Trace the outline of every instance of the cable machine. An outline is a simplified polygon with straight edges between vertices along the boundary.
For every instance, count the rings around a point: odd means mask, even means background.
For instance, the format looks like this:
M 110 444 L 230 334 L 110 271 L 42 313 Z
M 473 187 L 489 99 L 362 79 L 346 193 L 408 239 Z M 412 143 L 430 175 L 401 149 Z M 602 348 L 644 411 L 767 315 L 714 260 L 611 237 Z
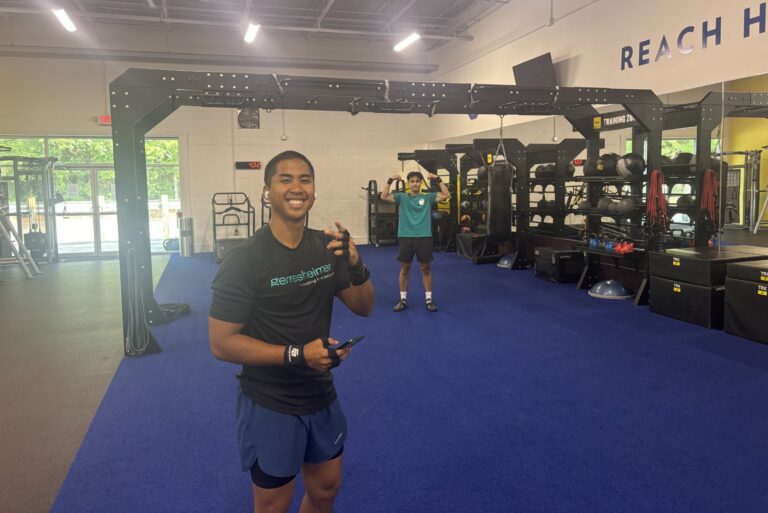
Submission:
M 0 209 L 5 208 L 7 217 L 15 224 L 15 231 L 23 240 L 25 246 L 36 261 L 50 263 L 58 261 L 56 246 L 56 227 L 55 204 L 61 201 L 61 196 L 54 194 L 52 173 L 54 164 L 58 159 L 54 157 L 39 158 L 18 156 L 1 156 L 0 161 Z M 5 243 L 0 243 L 0 257 L 9 257 L 12 251 Z M 12 238 L 16 240 L 15 234 Z

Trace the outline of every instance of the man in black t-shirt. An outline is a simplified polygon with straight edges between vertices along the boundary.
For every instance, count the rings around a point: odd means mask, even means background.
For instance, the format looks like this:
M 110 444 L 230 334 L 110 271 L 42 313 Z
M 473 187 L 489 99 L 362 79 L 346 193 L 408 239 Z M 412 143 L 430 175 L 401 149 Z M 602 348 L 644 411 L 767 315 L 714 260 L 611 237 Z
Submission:
M 250 472 L 253 485 L 254 511 L 287 511 L 291 503 L 296 474 L 301 471 L 306 492 L 302 502 L 302 512 L 331 512 L 341 480 L 342 455 L 346 432 L 346 420 L 337 399 L 330 369 L 344 361 L 351 349 L 333 349 L 339 342 L 329 337 L 333 301 L 336 296 L 354 313 L 366 317 L 373 309 L 374 293 L 368 273 L 347 231 L 337 222 L 337 230 L 320 231 L 307 228 L 303 225 L 315 198 L 314 169 L 306 156 L 287 150 L 273 158 L 265 168 L 264 196 L 271 202 L 272 216 L 268 225 L 262 228 L 241 247 L 231 251 L 224 260 L 212 285 L 213 295 L 209 320 L 209 339 L 213 355 L 221 360 L 242 364 L 237 404 L 237 427 L 242 469 Z

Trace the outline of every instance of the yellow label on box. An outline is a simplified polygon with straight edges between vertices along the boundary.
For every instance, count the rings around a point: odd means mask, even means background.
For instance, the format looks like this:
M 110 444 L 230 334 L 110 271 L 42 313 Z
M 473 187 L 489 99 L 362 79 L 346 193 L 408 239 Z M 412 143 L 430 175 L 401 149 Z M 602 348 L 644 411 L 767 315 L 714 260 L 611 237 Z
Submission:
M 760 280 L 763 281 L 768 281 L 768 272 L 761 272 L 761 275 Z
M 493 155 L 494 154 L 488 153 L 486 157 L 486 160 L 487 164 L 493 164 Z
M 672 264 L 674 266 L 678 266 L 678 267 L 682 264 L 678 261 L 673 261 Z
M 673 291 L 680 294 L 681 290 L 680 286 L 673 286 Z
M 598 130 L 600 130 L 602 127 L 602 118 L 598 116 L 593 118 L 593 129 Z
M 763 296 L 768 296 L 768 291 L 764 290 L 759 290 L 757 291 L 758 295 Z

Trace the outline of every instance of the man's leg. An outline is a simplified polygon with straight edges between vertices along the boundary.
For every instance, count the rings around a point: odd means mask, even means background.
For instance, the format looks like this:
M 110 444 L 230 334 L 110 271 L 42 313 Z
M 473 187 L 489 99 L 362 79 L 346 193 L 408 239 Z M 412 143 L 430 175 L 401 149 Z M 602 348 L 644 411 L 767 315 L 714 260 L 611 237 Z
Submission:
M 296 480 L 294 479 L 288 483 L 278 488 L 262 488 L 254 484 L 252 485 L 254 501 L 254 513 L 287 513 L 291 502 Z
M 411 265 L 410 263 L 406 263 L 401 261 L 400 266 L 399 281 L 400 297 L 393 309 L 396 312 L 401 312 L 407 308 L 407 298 L 408 278 Z
M 422 278 L 424 289 L 426 293 L 432 293 L 432 278 L 430 265 L 429 261 L 425 263 L 419 263 L 420 269 L 422 274 Z
M 400 262 L 399 285 L 400 293 L 407 292 L 408 286 L 408 279 L 411 266 L 411 263 Z
M 338 457 L 320 464 L 305 463 L 302 468 L 302 472 L 306 491 L 301 504 L 300 513 L 332 513 L 335 499 L 341 484 L 343 454 Z

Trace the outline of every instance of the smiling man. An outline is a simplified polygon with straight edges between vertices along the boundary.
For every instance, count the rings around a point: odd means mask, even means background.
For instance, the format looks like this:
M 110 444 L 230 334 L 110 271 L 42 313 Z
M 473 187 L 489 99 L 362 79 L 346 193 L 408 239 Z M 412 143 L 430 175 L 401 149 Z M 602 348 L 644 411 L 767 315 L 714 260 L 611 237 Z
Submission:
M 305 219 L 315 200 L 315 175 L 313 166 L 305 156 L 295 151 L 286 151 L 274 157 L 265 168 L 264 196 L 271 202 L 272 214 L 269 224 L 261 228 L 244 245 L 227 254 L 212 285 L 213 295 L 209 320 L 209 340 L 213 355 L 220 360 L 242 364 L 237 402 L 237 431 L 243 471 L 250 471 L 255 512 L 285 512 L 289 508 L 295 486 L 295 476 L 301 471 L 306 492 L 301 505 L 301 513 L 331 512 L 341 482 L 342 454 L 347 433 L 347 423 L 338 401 L 330 369 L 340 364 L 349 354 L 350 348 L 336 350 L 337 340 L 329 338 L 334 297 L 338 297 L 353 313 L 368 316 L 373 309 L 374 293 L 368 273 L 347 230 L 337 221 L 335 230 L 318 231 L 304 226 Z

